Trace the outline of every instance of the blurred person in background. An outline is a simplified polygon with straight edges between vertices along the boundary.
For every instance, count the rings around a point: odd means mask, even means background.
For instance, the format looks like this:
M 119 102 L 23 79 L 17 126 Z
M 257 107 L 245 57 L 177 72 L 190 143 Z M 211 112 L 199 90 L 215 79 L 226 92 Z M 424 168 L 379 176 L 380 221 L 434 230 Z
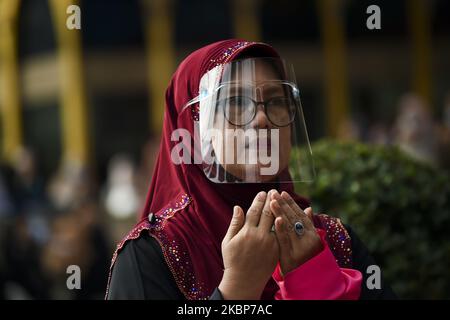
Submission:
M 442 122 L 440 126 L 439 135 L 439 141 L 440 161 L 443 168 L 450 170 L 450 93 L 448 93 L 445 99 L 443 111 Z
M 370 128 L 368 134 L 368 142 L 371 143 L 381 145 L 388 145 L 390 142 L 390 129 L 385 123 L 379 122 L 370 126 Z
M 56 211 L 64 211 L 74 205 L 82 202 L 86 199 L 95 194 L 95 184 L 87 169 L 79 163 L 74 161 L 64 161 L 50 180 L 47 187 L 47 192 Z
M 106 185 L 104 187 L 102 199 L 103 205 L 110 219 L 112 238 L 116 240 L 123 236 L 126 232 L 135 222 L 135 218 L 138 211 L 139 196 L 136 184 L 137 174 L 135 166 L 130 156 L 119 154 L 114 156 L 109 162 Z
M 137 169 L 136 178 L 136 183 L 138 195 L 139 198 L 138 203 L 141 204 L 145 202 L 146 197 L 149 185 L 149 181 L 151 181 L 153 172 L 155 165 L 158 152 L 159 148 L 160 137 L 150 137 L 142 148 L 141 151 L 141 155 L 139 165 Z
M 363 138 L 363 129 L 361 124 L 361 120 L 354 116 L 348 116 L 350 117 L 346 117 L 344 121 L 340 124 L 339 129 L 337 134 L 337 138 L 340 140 L 347 141 L 361 141 Z
M 19 211 L 24 212 L 29 226 L 29 231 L 37 243 L 42 244 L 48 239 L 48 227 L 49 203 L 45 188 L 45 183 L 39 172 L 39 164 L 33 152 L 27 148 L 21 148 L 16 154 L 13 167 L 16 173 L 17 187 L 15 192 L 19 205 Z

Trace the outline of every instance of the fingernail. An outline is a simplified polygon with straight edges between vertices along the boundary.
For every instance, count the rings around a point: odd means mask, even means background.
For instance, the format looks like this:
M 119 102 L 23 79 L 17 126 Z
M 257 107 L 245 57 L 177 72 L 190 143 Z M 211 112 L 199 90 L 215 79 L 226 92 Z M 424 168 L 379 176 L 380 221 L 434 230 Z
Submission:
M 264 200 L 266 196 L 266 192 L 262 191 L 258 193 L 258 197 L 260 200 Z
M 234 206 L 233 210 L 233 214 L 235 217 L 239 216 L 240 211 L 238 206 Z

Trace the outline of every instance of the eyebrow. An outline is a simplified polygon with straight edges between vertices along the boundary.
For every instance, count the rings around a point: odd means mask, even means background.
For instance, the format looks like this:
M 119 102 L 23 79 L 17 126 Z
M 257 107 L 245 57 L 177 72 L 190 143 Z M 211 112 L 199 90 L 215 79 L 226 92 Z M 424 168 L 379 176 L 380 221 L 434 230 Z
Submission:
M 278 86 L 268 86 L 267 88 L 263 88 L 263 90 L 262 90 L 264 95 L 269 95 L 277 93 L 281 93 L 284 94 L 284 91 L 282 87 Z

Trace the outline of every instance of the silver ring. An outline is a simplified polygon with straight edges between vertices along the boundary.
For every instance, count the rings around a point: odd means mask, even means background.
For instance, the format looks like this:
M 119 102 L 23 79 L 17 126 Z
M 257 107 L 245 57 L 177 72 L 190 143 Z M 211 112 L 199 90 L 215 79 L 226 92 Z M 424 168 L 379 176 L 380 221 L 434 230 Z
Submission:
M 295 232 L 298 236 L 302 236 L 304 234 L 305 230 L 304 225 L 303 226 L 302 222 L 298 221 L 294 224 L 294 230 Z

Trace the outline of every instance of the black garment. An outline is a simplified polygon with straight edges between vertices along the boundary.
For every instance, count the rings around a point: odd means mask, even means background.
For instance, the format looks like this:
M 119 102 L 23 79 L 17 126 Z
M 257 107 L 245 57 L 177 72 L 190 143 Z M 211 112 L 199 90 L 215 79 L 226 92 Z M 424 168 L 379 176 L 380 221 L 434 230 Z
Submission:
M 109 269 L 110 257 L 110 253 L 111 249 L 107 241 L 104 231 L 100 225 L 93 225 L 89 233 L 90 242 L 93 252 L 93 254 L 88 267 L 83 268 L 81 281 L 82 285 L 80 290 L 72 290 L 74 295 L 73 298 L 77 300 L 95 300 L 104 298 L 104 289 L 106 282 L 107 284 L 108 277 L 107 273 Z
M 108 299 L 135 299 L 174 300 L 184 300 L 184 296 L 178 288 L 174 278 L 166 263 L 159 243 L 151 236 L 144 231 L 139 238 L 127 242 L 118 256 L 114 265 L 109 288 Z
M 170 299 L 181 300 L 186 299 L 176 285 L 174 278 L 166 263 L 159 243 L 147 233 L 143 233 L 138 239 L 132 240 L 127 243 L 119 254 L 115 263 L 113 270 L 110 284 L 110 288 L 107 299 Z M 366 285 L 366 281 L 369 275 L 366 272 L 368 266 L 375 264 L 374 260 L 369 254 L 366 248 L 350 227 L 345 226 L 352 240 L 352 245 L 354 269 L 359 270 L 363 276 L 362 289 L 360 299 L 366 300 L 373 299 L 396 299 L 395 295 L 389 286 L 382 280 L 380 289 L 369 290 Z M 211 293 L 210 300 L 218 300 L 222 299 L 220 292 L 217 288 Z

